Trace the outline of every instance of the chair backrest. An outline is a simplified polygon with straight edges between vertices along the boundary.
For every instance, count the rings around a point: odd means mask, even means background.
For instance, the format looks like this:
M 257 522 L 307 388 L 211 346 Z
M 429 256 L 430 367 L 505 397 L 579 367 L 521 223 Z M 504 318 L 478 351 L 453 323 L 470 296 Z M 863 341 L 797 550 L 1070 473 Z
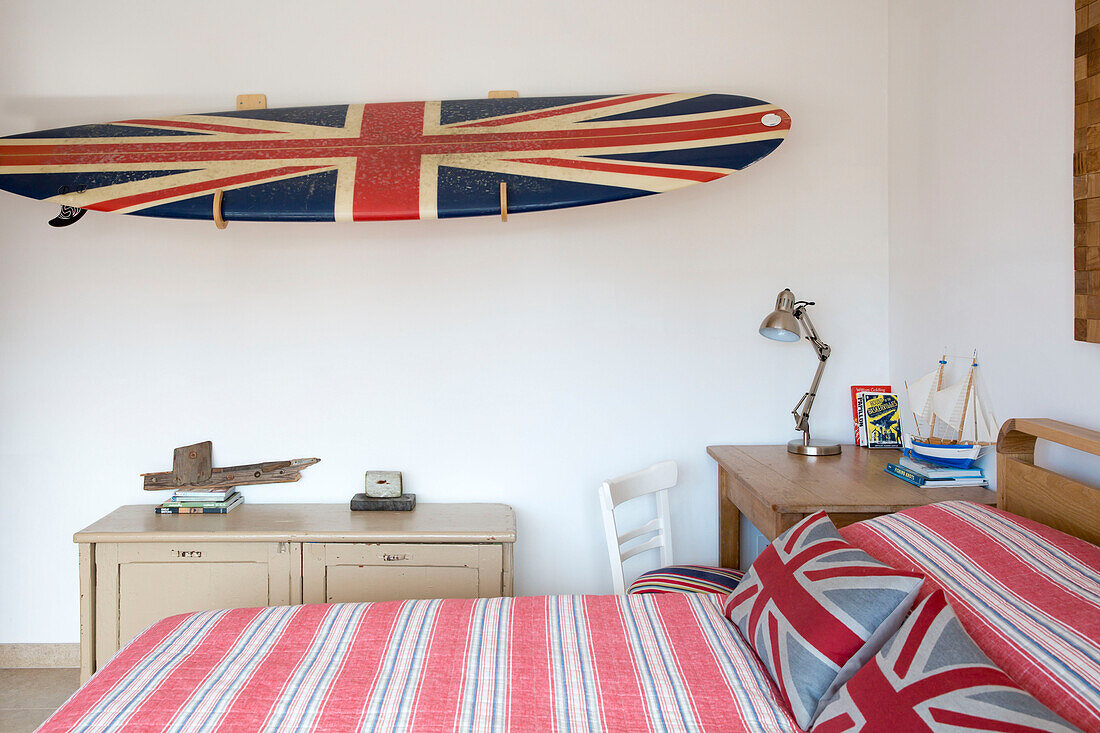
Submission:
M 626 587 L 622 561 L 649 550 L 659 549 L 662 565 L 672 565 L 672 560 L 668 496 L 666 491 L 676 485 L 678 474 L 677 464 L 672 460 L 657 463 L 645 469 L 604 481 L 599 491 L 606 539 L 615 594 L 624 594 Z M 655 494 L 656 517 L 634 529 L 619 535 L 614 509 L 625 502 L 648 494 Z M 646 540 L 634 542 L 647 536 Z

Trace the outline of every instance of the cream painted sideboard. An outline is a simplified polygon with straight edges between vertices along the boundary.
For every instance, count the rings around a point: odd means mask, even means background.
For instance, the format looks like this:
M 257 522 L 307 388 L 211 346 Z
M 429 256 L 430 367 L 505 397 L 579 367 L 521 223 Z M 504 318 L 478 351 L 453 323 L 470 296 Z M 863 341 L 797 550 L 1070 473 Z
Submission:
M 415 598 L 463 598 L 511 596 L 513 584 L 512 548 L 516 535 L 514 511 L 504 504 L 421 504 L 410 512 L 351 512 L 345 504 L 247 504 L 226 515 L 156 515 L 151 505 L 123 506 L 74 535 L 80 559 L 81 674 L 82 682 L 149 624 L 171 615 L 210 609 L 354 601 L 376 601 Z

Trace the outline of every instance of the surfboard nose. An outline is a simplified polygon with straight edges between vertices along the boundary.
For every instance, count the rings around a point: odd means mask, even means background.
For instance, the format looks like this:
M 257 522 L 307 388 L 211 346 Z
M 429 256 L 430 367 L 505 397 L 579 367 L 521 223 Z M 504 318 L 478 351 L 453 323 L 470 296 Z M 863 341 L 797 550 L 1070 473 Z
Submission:
M 760 118 L 760 124 L 771 129 L 779 129 L 785 131 L 789 130 L 791 125 L 791 117 L 786 111 L 777 107 L 775 107 L 763 113 Z

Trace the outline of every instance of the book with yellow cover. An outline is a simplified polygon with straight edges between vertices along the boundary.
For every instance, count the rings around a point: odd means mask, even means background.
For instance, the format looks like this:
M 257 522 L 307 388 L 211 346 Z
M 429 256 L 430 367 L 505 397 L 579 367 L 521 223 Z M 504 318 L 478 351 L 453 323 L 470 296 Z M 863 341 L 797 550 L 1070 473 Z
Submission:
M 863 393 L 861 402 L 867 438 L 867 446 L 871 448 L 888 448 L 901 449 L 902 443 L 899 403 L 897 396 L 891 393 Z

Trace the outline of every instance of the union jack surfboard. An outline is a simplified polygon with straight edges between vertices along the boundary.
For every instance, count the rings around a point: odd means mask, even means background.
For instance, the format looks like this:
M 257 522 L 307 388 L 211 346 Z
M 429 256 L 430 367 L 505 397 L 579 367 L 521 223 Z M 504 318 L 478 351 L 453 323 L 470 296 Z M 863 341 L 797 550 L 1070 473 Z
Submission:
M 0 138 L 0 190 L 82 209 L 174 218 L 212 219 L 213 192 L 223 189 L 222 216 L 227 220 L 293 221 L 421 219 L 500 214 L 500 182 L 507 183 L 508 212 L 524 212 L 598 203 L 662 192 L 723 177 L 771 153 L 782 141 L 790 128 L 790 116 L 774 105 L 749 97 L 715 94 L 635 94 L 607 96 L 505 98 L 262 109 L 118 121 L 54 129 Z

